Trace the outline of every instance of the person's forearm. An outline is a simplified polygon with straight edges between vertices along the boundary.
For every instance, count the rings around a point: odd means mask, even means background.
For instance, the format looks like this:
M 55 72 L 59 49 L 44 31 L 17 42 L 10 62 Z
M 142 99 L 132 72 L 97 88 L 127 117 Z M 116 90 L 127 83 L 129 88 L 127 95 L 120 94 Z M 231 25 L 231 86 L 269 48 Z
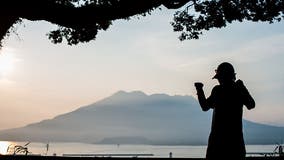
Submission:
M 244 98 L 244 102 L 245 100 L 244 104 L 246 105 L 247 109 L 250 109 L 248 110 L 255 108 L 255 102 L 251 95 L 249 93 L 247 89 L 244 95 L 243 94 Z
M 237 80 L 237 82 L 236 82 L 241 91 L 242 98 L 244 102 L 244 104 L 249 110 L 255 108 L 255 102 L 251 95 L 250 94 L 248 90 L 245 86 L 241 80 Z
M 209 108 L 206 102 L 207 101 L 204 93 L 203 89 L 198 89 L 197 92 L 198 100 L 201 107 L 203 111 L 207 111 L 211 108 L 210 107 Z

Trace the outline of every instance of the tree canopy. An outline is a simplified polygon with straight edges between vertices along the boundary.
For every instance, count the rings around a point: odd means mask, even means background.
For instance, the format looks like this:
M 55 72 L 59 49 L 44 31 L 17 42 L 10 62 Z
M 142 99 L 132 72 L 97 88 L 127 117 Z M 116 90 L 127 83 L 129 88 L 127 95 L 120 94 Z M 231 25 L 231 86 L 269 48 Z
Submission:
M 54 43 L 60 43 L 65 39 L 70 46 L 82 42 L 88 42 L 95 39 L 99 30 L 107 30 L 114 20 L 121 19 L 128 19 L 136 15 L 140 15 L 144 16 L 151 13 L 154 10 L 163 6 L 169 9 L 179 9 L 173 16 L 172 26 L 174 31 L 181 32 L 179 40 L 194 39 L 198 39 L 204 30 L 208 30 L 212 28 L 221 28 L 234 21 L 266 21 L 272 23 L 283 19 L 284 5 L 284 0 L 5 0 L 1 2 L 0 11 L 0 19 L 1 23 L 0 30 L 0 40 L 2 41 L 5 36 L 9 35 L 9 32 L 14 24 L 18 23 L 23 19 L 34 21 L 44 20 L 52 23 L 58 25 L 58 29 L 48 32 L 48 38 Z

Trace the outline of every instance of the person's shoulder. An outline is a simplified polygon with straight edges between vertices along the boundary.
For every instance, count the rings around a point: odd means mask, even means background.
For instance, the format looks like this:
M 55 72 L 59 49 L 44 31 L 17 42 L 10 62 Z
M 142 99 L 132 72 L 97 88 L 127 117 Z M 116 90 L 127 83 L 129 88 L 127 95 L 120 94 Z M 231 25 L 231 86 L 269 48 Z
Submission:
M 221 86 L 219 85 L 215 85 L 213 88 L 213 90 L 220 89 Z
M 221 86 L 219 85 L 215 85 L 212 90 L 212 92 L 218 92 L 219 91 Z

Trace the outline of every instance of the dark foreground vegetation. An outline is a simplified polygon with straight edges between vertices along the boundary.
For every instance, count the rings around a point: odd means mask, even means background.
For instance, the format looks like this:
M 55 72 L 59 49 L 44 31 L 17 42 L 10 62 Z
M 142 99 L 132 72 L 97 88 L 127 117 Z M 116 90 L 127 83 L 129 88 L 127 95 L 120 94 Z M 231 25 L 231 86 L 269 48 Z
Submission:
M 109 157 L 72 157 L 54 156 L 22 156 L 16 155 L 18 156 L 6 155 L 1 155 L 0 158 L 2 160 L 95 160 L 93 159 L 100 160 L 119 159 L 141 159 L 143 160 L 150 159 L 159 160 L 168 159 L 170 158 L 127 158 L 123 157 L 119 158 Z M 284 160 L 284 157 L 247 157 L 246 160 Z M 170 159 L 176 160 L 206 160 L 203 158 L 172 158 Z M 233 159 L 229 157 L 227 158 L 224 159 Z

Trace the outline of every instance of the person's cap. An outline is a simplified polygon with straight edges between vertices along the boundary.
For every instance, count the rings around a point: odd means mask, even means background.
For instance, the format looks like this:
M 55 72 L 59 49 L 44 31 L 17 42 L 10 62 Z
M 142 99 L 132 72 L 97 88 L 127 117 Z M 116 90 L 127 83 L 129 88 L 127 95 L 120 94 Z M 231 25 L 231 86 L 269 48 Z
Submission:
M 221 77 L 230 77 L 234 78 L 235 76 L 235 72 L 233 67 L 230 63 L 226 62 L 224 62 L 220 64 L 215 71 L 216 71 L 216 73 L 214 77 L 211 79 L 217 79 Z

